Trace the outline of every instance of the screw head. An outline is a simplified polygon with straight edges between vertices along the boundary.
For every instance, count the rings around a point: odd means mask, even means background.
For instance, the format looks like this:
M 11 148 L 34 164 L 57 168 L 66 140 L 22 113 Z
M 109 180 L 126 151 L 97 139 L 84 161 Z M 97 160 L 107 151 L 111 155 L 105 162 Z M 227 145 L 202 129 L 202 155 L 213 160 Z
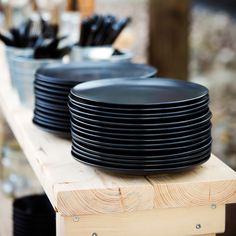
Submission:
M 196 229 L 201 229 L 201 224 L 197 224 L 196 227 Z
M 92 236 L 98 236 L 97 233 L 93 233 Z
M 74 222 L 78 222 L 79 220 L 79 216 L 74 216 L 73 219 Z
M 216 207 L 216 204 L 211 204 L 211 208 L 214 209 L 216 209 L 217 205 Z

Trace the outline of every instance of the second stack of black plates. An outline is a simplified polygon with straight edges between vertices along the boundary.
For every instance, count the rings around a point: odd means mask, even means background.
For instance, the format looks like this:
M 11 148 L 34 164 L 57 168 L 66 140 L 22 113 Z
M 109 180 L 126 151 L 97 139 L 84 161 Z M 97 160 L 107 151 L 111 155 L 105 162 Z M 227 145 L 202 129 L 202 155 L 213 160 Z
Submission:
M 15 200 L 13 206 L 13 236 L 52 236 L 56 235 L 56 216 L 54 210 L 49 201 L 46 195 L 32 195 L 34 196 L 29 196 L 21 198 Z
M 175 80 L 155 78 L 145 79 L 134 79 L 113 79 L 101 80 L 89 82 L 78 85 L 71 90 L 69 106 L 71 115 L 72 144 L 72 154 L 76 160 L 87 164 L 110 171 L 128 174 L 141 175 L 152 174 L 190 169 L 208 160 L 211 154 L 211 145 L 212 141 L 211 134 L 211 113 L 208 106 L 209 102 L 208 90 L 204 87 L 200 85 L 188 82 Z
M 46 130 L 57 134 L 68 135 L 70 132 L 70 118 L 67 104 L 68 102 L 68 96 L 71 88 L 80 83 L 93 80 L 99 79 L 123 77 L 137 77 L 146 78 L 156 76 L 156 69 L 147 65 L 142 64 L 124 63 L 93 62 L 92 62 L 87 63 L 73 64 L 62 64 L 50 65 L 42 68 L 37 71 L 35 78 L 34 89 L 35 87 L 35 106 L 33 122 L 37 125 Z

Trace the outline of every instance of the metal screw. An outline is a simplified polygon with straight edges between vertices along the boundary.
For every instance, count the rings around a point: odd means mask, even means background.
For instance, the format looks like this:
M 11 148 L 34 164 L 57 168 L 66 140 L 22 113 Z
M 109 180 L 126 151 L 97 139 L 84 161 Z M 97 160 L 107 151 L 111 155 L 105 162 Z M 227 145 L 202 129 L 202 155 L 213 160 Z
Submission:
M 79 216 L 74 216 L 73 219 L 74 222 L 78 222 L 79 220 Z
M 196 227 L 196 229 L 200 229 L 201 228 L 201 224 L 197 224 Z
M 211 207 L 212 209 L 216 209 L 217 205 L 216 207 L 216 204 L 212 204 Z
M 92 236 L 98 236 L 97 233 L 93 233 Z

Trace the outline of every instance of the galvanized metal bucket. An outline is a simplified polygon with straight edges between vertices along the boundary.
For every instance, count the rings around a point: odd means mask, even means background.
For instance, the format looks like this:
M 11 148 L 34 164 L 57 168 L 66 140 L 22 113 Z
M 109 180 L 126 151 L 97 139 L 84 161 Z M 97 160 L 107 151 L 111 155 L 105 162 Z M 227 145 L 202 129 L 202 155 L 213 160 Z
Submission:
M 6 46 L 5 49 L 5 53 L 8 65 L 11 80 L 11 84 L 13 88 L 15 88 L 15 83 L 16 85 L 14 73 L 13 59 L 19 56 L 30 57 L 33 55 L 33 49 L 31 48 L 19 48 Z
M 120 55 L 112 55 L 114 51 L 115 50 L 111 47 L 82 47 L 74 46 L 71 51 L 70 56 L 70 61 L 72 62 L 91 61 L 101 61 L 120 62 L 131 62 L 133 55 L 130 51 L 122 51 L 122 54 Z
M 34 59 L 29 57 L 25 57 L 19 56 L 12 59 L 12 66 L 11 70 L 14 77 L 14 79 L 15 87 L 19 96 L 21 103 L 26 106 L 30 108 L 34 108 L 34 83 L 33 85 L 35 73 L 37 69 L 46 65 L 62 61 L 61 60 L 45 59 Z

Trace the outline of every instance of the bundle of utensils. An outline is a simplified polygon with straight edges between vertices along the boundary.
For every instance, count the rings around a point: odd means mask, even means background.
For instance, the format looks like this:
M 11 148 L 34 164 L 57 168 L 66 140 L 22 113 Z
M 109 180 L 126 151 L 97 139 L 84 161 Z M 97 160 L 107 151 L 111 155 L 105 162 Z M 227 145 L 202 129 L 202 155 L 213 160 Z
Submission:
M 55 59 L 61 58 L 65 55 L 69 53 L 71 48 L 70 46 L 66 46 L 60 47 L 59 44 L 67 37 L 59 37 L 58 34 L 59 29 L 58 25 L 53 25 L 47 22 L 41 18 L 39 30 L 35 30 L 33 23 L 30 19 L 18 27 L 11 28 L 8 33 L 0 33 L 0 39 L 6 46 L 24 49 L 25 48 L 33 48 L 33 53 L 32 57 L 36 59 L 50 58 Z
M 82 47 L 87 46 L 97 46 L 112 45 L 126 26 L 130 23 L 131 19 L 129 17 L 118 20 L 115 16 L 111 15 L 104 15 L 106 16 L 98 15 L 94 15 L 92 16 L 87 18 L 83 20 L 81 24 L 81 28 L 80 39 L 78 44 Z

